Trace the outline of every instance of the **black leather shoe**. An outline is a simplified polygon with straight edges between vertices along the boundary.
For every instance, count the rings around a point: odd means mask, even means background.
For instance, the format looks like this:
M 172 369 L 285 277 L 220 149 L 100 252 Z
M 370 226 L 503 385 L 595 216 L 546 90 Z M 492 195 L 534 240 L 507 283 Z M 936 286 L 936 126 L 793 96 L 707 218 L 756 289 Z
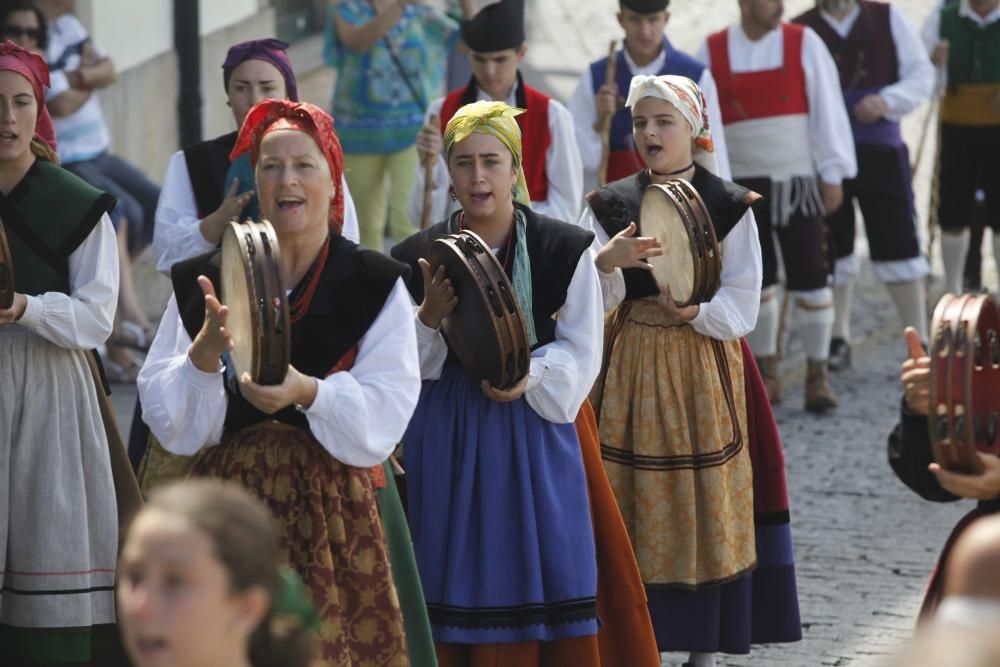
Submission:
M 830 371 L 839 371 L 851 367 L 852 363 L 851 348 L 849 343 L 842 338 L 832 338 L 830 346 L 830 350 L 828 362 L 828 367 Z

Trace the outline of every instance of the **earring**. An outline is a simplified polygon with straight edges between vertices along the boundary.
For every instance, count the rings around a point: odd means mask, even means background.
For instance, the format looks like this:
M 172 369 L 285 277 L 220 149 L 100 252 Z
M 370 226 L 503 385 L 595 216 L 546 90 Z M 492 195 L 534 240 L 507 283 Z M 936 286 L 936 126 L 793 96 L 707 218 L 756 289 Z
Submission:
M 454 189 L 454 185 L 450 186 L 449 187 L 449 195 L 452 201 L 457 201 L 457 194 Z

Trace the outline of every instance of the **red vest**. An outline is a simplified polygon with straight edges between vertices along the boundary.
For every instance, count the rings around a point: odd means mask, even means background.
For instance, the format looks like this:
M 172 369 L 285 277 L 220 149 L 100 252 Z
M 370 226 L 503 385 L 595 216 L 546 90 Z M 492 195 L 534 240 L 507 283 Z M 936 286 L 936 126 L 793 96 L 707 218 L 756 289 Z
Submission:
M 789 115 L 808 114 L 809 104 L 804 71 L 802 64 L 802 47 L 805 27 L 784 22 L 781 26 L 783 37 L 783 64 L 779 69 L 740 73 L 732 73 L 728 43 L 728 29 L 715 33 L 707 39 L 713 77 L 716 82 L 724 125 L 742 121 Z
M 538 202 L 548 200 L 548 183 L 546 163 L 547 152 L 551 142 L 551 135 L 548 117 L 550 98 L 538 91 L 521 83 L 519 90 L 523 90 L 526 112 L 515 118 L 521 130 L 522 136 L 522 163 L 531 201 Z M 452 91 L 445 99 L 441 110 L 440 119 L 442 133 L 456 112 L 463 106 L 468 87 Z

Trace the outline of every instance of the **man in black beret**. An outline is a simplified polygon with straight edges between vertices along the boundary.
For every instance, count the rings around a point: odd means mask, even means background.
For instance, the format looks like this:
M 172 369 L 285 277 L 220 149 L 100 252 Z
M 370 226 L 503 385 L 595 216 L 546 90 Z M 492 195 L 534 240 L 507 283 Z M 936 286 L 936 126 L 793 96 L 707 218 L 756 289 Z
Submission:
M 525 83 L 518 69 L 526 54 L 524 23 L 524 0 L 502 0 L 484 8 L 461 26 L 462 39 L 468 48 L 473 77 L 467 86 L 453 91 L 429 106 L 425 124 L 417 138 L 417 147 L 423 162 L 435 160 L 430 222 L 442 221 L 457 205 L 449 197 L 449 178 L 442 150 L 442 133 L 448 122 L 460 107 L 476 101 L 501 101 L 527 111 L 517 117 L 523 138 L 523 165 L 533 210 L 565 222 L 576 222 L 581 210 L 583 197 L 582 165 L 573 130 L 573 119 L 565 106 Z M 409 199 L 409 211 L 412 221 L 421 220 L 425 175 L 422 167 Z
M 582 76 L 569 103 L 585 171 L 584 180 L 586 190 L 597 187 L 603 147 L 598 128 L 602 120 L 611 115 L 610 153 L 606 177 L 608 183 L 630 176 L 640 170 L 643 165 L 633 145 L 631 112 L 623 106 L 632 77 L 636 75 L 682 75 L 694 80 L 704 92 L 708 105 L 709 122 L 719 164 L 720 176 L 728 179 L 730 172 L 715 83 L 709 69 L 702 63 L 674 48 L 663 32 L 671 15 L 668 10 L 669 0 L 619 0 L 618 22 L 625 32 L 624 48 L 617 50 L 614 83 L 607 82 L 608 57 L 604 57 L 592 63 Z

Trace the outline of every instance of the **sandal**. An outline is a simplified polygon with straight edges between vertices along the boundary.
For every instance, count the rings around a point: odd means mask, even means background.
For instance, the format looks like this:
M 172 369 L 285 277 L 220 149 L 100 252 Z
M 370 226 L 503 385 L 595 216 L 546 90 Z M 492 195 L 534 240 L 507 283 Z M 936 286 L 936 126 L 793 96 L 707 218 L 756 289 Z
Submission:
M 105 372 L 107 379 L 110 384 L 134 384 L 140 371 L 140 366 L 134 361 L 126 365 L 123 365 L 105 358 L 103 361 Z
M 128 347 L 145 352 L 149 350 L 155 331 L 150 331 L 131 321 L 127 320 L 121 320 L 118 324 L 117 330 L 113 333 L 109 343 Z

